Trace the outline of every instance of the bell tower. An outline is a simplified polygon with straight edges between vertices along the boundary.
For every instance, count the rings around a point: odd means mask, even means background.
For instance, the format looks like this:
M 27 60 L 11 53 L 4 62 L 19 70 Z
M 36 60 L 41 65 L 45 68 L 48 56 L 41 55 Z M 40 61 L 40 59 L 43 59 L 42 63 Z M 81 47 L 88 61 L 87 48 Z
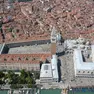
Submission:
M 55 27 L 52 28 L 51 37 L 51 55 L 57 54 L 56 53 L 56 39 L 57 41 L 56 36 L 56 31 Z

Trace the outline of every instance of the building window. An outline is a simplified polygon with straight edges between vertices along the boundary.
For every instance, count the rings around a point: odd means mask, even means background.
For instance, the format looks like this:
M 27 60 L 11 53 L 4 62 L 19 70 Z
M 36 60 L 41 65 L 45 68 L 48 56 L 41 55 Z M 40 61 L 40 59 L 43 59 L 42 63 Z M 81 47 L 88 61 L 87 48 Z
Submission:
M 26 57 L 25 60 L 29 60 L 29 57 Z
M 78 71 L 79 73 L 81 72 L 79 71 Z
M 52 41 L 55 41 L 55 39 L 52 39 Z
M 88 72 L 89 74 L 89 71 Z
M 85 71 L 82 72 L 85 73 Z
M 90 73 L 93 75 L 93 72 Z
M 14 60 L 13 57 L 12 60 Z
M 19 60 L 21 60 L 20 56 L 18 59 Z
M 7 61 L 6 57 L 5 59 L 4 57 L 4 61 Z

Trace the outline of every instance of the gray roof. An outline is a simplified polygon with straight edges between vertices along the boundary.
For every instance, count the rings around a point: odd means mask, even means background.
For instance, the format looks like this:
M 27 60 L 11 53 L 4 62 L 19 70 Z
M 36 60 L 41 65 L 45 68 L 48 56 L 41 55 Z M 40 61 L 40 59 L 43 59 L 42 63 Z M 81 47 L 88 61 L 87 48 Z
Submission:
M 18 2 L 26 2 L 31 1 L 33 0 L 18 0 Z
M 51 64 L 42 64 L 40 75 L 40 77 L 44 77 L 45 79 L 45 77 L 50 78 L 48 77 L 52 78 L 52 73 Z
M 48 70 L 48 65 L 45 65 L 44 68 L 44 70 Z
M 0 44 L 0 51 L 1 51 L 3 44 Z
M 2 51 L 5 44 L 0 44 L 0 55 Z

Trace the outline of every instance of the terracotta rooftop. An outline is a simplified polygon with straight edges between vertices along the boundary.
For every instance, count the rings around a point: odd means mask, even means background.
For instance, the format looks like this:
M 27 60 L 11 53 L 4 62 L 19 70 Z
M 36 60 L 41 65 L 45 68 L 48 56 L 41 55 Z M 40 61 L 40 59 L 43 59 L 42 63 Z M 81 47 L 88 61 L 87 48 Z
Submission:
M 41 59 L 41 57 L 48 58 L 46 57 L 51 57 L 51 54 L 1 54 L 0 57 L 0 63 L 39 63 L 39 62 Z
M 0 13 L 0 16 L 3 16 L 4 19 L 3 19 L 5 23 L 3 25 L 3 29 L 5 37 L 5 38 L 4 42 L 26 41 L 31 40 L 36 40 L 50 38 L 51 28 L 51 26 L 55 26 L 62 34 L 63 38 L 67 39 L 68 38 L 75 38 L 79 36 L 79 34 L 82 34 L 89 39 L 94 39 L 94 33 L 93 35 L 94 25 L 94 16 L 93 18 L 94 12 L 94 1 L 92 0 L 66 0 L 52 0 L 48 1 L 42 0 L 43 2 L 42 4 L 41 0 L 33 0 L 29 2 L 17 2 L 13 3 L 14 8 L 10 9 L 11 10 L 4 9 L 4 13 Z M 12 17 L 12 21 L 11 22 L 7 22 L 7 20 L 10 15 Z M 0 35 L 0 43 L 4 41 L 3 40 L 1 34 Z M 78 35 L 74 34 L 74 32 L 79 33 Z M 4 4 L 6 4 L 6 0 L 4 0 Z M 3 4 L 3 2 L 0 3 Z M 45 35 L 46 34 L 48 35 Z

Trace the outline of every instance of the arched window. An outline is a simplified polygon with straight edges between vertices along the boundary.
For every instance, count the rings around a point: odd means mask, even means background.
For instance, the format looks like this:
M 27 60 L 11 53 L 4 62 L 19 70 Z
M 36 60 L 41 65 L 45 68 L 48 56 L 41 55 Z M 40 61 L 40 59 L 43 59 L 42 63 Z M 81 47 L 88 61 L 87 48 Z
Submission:
M 89 74 L 89 71 L 88 72 Z
M 21 60 L 20 56 L 18 59 L 19 60 Z
M 90 73 L 93 75 L 93 72 Z
M 81 72 L 79 71 L 78 71 L 79 73 Z

